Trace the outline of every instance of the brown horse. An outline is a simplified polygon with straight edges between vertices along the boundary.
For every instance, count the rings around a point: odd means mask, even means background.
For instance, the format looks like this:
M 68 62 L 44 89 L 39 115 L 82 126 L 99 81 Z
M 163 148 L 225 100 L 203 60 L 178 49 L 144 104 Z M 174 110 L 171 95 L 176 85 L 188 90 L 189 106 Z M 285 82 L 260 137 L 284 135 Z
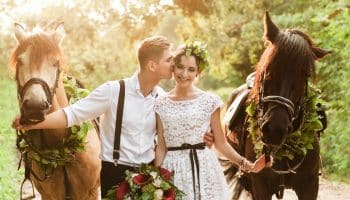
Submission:
M 44 120 L 46 114 L 53 112 L 68 105 L 68 100 L 60 76 L 60 72 L 63 66 L 62 52 L 60 46 L 65 34 L 63 24 L 60 24 L 53 33 L 47 33 L 43 32 L 27 34 L 21 25 L 15 23 L 15 34 L 18 44 L 13 53 L 10 60 L 11 67 L 16 71 L 16 78 L 18 89 L 18 96 L 21 114 L 21 123 L 25 124 L 36 123 Z M 42 199 L 49 200 L 60 200 L 65 199 L 69 196 L 73 199 L 99 199 L 99 182 L 100 162 L 99 157 L 100 145 L 98 136 L 95 130 L 91 130 L 88 134 L 84 152 L 75 154 L 73 161 L 67 163 L 64 167 L 60 166 L 48 171 L 43 168 L 34 160 L 27 160 L 26 164 L 30 178 L 41 195 Z M 39 134 L 35 131 L 27 133 L 35 145 L 50 147 L 62 142 L 67 137 L 69 133 L 68 129 L 50 129 L 41 131 L 45 134 Z
M 309 36 L 298 30 L 292 29 L 281 31 L 276 26 L 271 20 L 267 12 L 264 21 L 264 38 L 267 46 L 261 57 L 256 70 L 254 83 L 247 97 L 235 118 L 230 118 L 227 122 L 227 127 L 230 133 L 229 138 L 238 151 L 248 159 L 254 161 L 256 157 L 254 150 L 254 141 L 249 133 L 248 127 L 249 120 L 253 118 L 246 113 L 246 107 L 253 102 L 256 106 L 255 113 L 257 138 L 262 140 L 266 148 L 265 155 L 269 153 L 271 148 L 279 148 L 284 144 L 287 137 L 291 135 L 294 131 L 299 130 L 304 118 L 304 110 L 303 103 L 308 91 L 308 80 L 315 72 L 315 60 L 322 58 L 330 52 L 315 46 Z M 279 198 L 283 198 L 283 188 L 292 188 L 296 193 L 299 199 L 306 200 L 312 200 L 317 198 L 319 181 L 319 144 L 316 132 L 313 136 L 314 140 L 312 150 L 308 150 L 305 156 L 297 155 L 292 160 L 286 159 L 276 160 L 271 169 L 267 168 L 256 174 L 250 173 L 244 173 L 239 180 L 236 188 L 232 188 L 236 194 L 233 194 L 232 199 L 237 199 L 242 188 L 241 186 L 251 192 L 255 200 L 264 200 L 271 199 L 274 193 Z M 230 184 L 232 182 L 237 169 L 233 169 L 226 163 L 227 169 L 225 173 Z M 234 94 L 229 101 L 228 107 L 233 104 Z M 231 139 L 236 135 L 236 141 Z M 226 164 L 223 160 L 221 164 Z

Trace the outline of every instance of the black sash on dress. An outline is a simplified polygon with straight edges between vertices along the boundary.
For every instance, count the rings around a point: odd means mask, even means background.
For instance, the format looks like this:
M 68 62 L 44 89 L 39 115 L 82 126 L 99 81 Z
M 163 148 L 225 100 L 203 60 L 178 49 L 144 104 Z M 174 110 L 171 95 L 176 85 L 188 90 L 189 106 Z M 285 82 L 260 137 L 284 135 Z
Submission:
M 199 167 L 199 163 L 197 154 L 197 150 L 201 150 L 205 149 L 205 143 L 191 144 L 185 143 L 178 147 L 168 147 L 168 151 L 169 151 L 190 150 L 189 155 L 189 156 L 191 163 L 192 174 L 193 182 L 194 199 L 196 199 L 196 181 L 194 165 L 195 165 L 196 169 L 196 173 L 198 182 L 198 186 L 199 200 L 201 199 L 200 186 Z

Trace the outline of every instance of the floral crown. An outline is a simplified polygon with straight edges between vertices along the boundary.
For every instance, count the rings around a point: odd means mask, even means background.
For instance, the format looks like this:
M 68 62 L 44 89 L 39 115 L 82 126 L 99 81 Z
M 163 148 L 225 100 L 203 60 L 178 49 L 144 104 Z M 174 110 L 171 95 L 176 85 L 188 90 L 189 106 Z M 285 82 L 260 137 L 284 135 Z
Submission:
M 199 59 L 199 63 L 198 65 L 199 71 L 203 71 L 207 68 L 209 67 L 209 54 L 207 48 L 207 44 L 201 42 L 201 41 L 196 40 L 194 41 L 188 41 L 186 42 L 185 51 L 185 55 L 188 56 L 194 55 L 198 57 Z

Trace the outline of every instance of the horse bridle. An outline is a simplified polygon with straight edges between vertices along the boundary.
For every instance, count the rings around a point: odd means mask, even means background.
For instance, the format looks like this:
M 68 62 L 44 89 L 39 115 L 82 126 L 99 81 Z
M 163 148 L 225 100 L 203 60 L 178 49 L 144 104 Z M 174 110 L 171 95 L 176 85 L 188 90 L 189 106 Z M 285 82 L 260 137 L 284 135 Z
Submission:
M 305 90 L 304 95 L 300 97 L 296 109 L 294 103 L 289 99 L 281 96 L 275 95 L 270 95 L 264 96 L 264 82 L 263 84 L 265 74 L 263 70 L 260 77 L 258 104 L 257 111 L 258 109 L 258 126 L 261 131 L 269 115 L 275 108 L 282 107 L 286 109 L 291 120 L 292 128 L 292 132 L 298 129 L 302 126 L 304 118 L 304 109 L 302 108 L 304 105 L 304 100 L 307 95 L 308 91 L 308 81 L 306 81 Z M 276 170 L 271 167 L 274 172 L 278 174 L 282 174 L 295 173 L 296 169 L 300 166 L 303 161 L 305 157 L 303 157 L 296 165 L 291 167 L 287 161 L 288 169 L 286 170 Z M 265 158 L 266 163 L 270 161 L 270 155 L 273 149 L 264 145 L 263 151 Z M 263 111 L 264 107 L 263 106 L 267 103 L 275 103 L 275 105 L 270 106 L 265 113 L 259 111 L 259 109 Z M 294 127 L 294 123 L 299 117 L 300 123 Z
M 48 104 L 49 108 L 52 104 L 53 96 L 55 95 L 55 91 L 58 85 L 58 81 L 61 73 L 59 64 L 58 64 L 56 72 L 56 75 L 55 82 L 52 88 L 50 88 L 50 87 L 43 79 L 34 77 L 34 78 L 29 79 L 23 86 L 20 85 L 19 80 L 19 68 L 17 64 L 16 67 L 16 72 L 17 92 L 17 96 L 20 106 L 21 109 L 22 107 L 23 99 L 26 91 L 28 88 L 34 84 L 40 84 L 44 91 L 49 105 Z
M 261 130 L 269 115 L 275 108 L 282 107 L 286 109 L 291 120 L 291 125 L 297 119 L 301 110 L 303 99 L 303 95 L 299 100 L 296 108 L 295 104 L 289 99 L 282 96 L 274 95 L 270 95 L 264 96 L 264 84 L 263 82 L 265 73 L 262 70 L 260 78 L 258 104 L 257 110 L 263 110 L 264 106 L 264 104 L 269 103 L 275 103 L 275 105 L 269 107 L 267 111 L 265 113 L 261 112 L 257 112 L 261 114 L 258 117 L 258 123 L 260 130 Z M 305 94 L 304 96 L 307 96 L 307 82 L 306 80 Z M 298 127 L 293 127 L 293 130 L 297 130 Z

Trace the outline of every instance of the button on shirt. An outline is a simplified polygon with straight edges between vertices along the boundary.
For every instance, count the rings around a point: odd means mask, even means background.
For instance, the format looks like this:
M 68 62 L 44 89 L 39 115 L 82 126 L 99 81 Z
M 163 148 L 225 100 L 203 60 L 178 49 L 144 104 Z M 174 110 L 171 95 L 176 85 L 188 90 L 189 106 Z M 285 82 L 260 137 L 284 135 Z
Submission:
M 120 157 L 117 163 L 128 165 L 147 163 L 151 162 L 155 158 L 154 147 L 154 142 L 156 130 L 156 121 L 154 109 L 154 104 L 157 96 L 166 93 L 159 87 L 155 87 L 149 95 L 144 97 L 140 90 L 140 86 L 137 72 L 132 77 L 125 79 L 125 97 L 120 144 Z M 110 81 L 103 84 L 90 93 L 86 98 L 80 100 L 74 104 L 63 109 L 66 115 L 68 126 L 79 124 L 84 121 L 93 119 L 100 116 L 100 128 L 101 150 L 100 158 L 104 161 L 114 162 L 113 155 L 115 132 L 116 113 L 120 87 L 118 81 Z

